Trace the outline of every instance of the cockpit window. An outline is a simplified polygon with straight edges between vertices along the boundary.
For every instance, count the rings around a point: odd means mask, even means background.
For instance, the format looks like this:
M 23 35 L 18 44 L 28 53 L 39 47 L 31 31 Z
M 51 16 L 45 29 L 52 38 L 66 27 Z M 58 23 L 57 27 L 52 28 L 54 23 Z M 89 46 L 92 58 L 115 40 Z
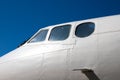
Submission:
M 32 38 L 32 40 L 28 43 L 39 42 L 43 41 L 47 38 L 46 37 L 48 30 L 41 30 L 36 36 Z
M 58 41 L 67 39 L 69 35 L 70 31 L 71 25 L 63 25 L 65 26 L 61 26 L 53 28 L 50 34 L 49 41 Z
M 87 37 L 91 35 L 93 33 L 95 28 L 95 24 L 92 22 L 87 22 L 85 23 L 79 24 L 76 29 L 75 34 L 77 37 Z

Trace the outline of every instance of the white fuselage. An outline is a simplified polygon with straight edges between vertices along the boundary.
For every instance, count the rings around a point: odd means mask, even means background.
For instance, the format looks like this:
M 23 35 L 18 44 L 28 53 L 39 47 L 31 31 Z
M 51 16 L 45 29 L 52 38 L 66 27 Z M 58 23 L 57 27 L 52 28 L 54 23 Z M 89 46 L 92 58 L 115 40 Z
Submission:
M 42 30 L 48 29 L 49 30 L 44 41 L 38 42 L 30 42 L 39 32 L 39 31 L 27 42 L 22 46 L 12 51 L 4 56 L 0 58 L 0 80 L 91 80 L 92 77 L 95 80 L 120 80 L 120 69 L 119 71 L 120 65 L 120 21 L 120 15 L 115 15 L 117 16 L 111 16 L 93 19 L 86 20 L 67 23 L 57 25 L 44 28 Z M 51 30 L 58 26 L 62 26 L 64 25 L 71 25 L 71 30 L 70 28 L 69 36 L 64 40 L 50 41 Z M 86 22 L 91 22 L 95 24 L 95 28 L 94 32 L 89 35 L 84 37 L 80 37 L 75 35 L 76 33 L 77 26 L 84 23 L 88 23 Z

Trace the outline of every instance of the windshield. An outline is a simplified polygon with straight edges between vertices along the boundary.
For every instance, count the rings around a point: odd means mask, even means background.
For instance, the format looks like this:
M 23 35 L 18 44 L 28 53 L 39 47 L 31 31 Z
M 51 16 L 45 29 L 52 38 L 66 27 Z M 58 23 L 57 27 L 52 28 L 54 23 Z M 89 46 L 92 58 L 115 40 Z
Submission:
M 69 35 L 70 31 L 71 25 L 63 25 L 65 26 L 60 26 L 53 28 L 49 37 L 49 41 L 59 41 L 67 39 Z
M 32 38 L 32 41 L 31 39 L 29 43 L 38 42 L 44 41 L 46 38 L 48 30 L 41 30 L 36 36 Z

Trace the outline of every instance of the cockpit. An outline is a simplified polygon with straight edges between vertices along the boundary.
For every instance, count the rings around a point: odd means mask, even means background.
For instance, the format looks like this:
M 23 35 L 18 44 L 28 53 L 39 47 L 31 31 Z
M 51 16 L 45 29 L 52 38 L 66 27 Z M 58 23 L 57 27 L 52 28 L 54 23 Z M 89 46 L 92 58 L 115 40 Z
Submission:
M 86 23 L 77 24 L 79 25 L 75 26 L 72 24 L 67 24 L 55 26 L 53 28 L 53 25 L 51 29 L 51 27 L 47 28 L 40 29 L 30 40 L 29 39 L 27 43 L 30 43 L 43 42 L 47 40 L 48 41 L 60 41 L 65 40 L 69 37 L 71 32 L 72 32 L 72 34 L 76 36 L 77 37 L 78 37 L 82 38 L 87 37 L 93 33 L 95 28 L 95 24 L 92 22 L 84 22 Z

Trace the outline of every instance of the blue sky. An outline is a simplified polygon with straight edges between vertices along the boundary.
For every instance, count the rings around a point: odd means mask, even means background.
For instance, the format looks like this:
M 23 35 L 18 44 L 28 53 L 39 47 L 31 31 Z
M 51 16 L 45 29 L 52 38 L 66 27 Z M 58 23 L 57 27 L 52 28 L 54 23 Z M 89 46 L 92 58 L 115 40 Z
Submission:
M 0 0 L 0 56 L 1 56 L 16 48 L 17 46 L 25 40 L 30 37 L 40 28 L 50 25 L 58 24 L 61 23 L 74 21 L 86 19 L 98 17 L 111 15 L 120 14 L 120 0 Z

